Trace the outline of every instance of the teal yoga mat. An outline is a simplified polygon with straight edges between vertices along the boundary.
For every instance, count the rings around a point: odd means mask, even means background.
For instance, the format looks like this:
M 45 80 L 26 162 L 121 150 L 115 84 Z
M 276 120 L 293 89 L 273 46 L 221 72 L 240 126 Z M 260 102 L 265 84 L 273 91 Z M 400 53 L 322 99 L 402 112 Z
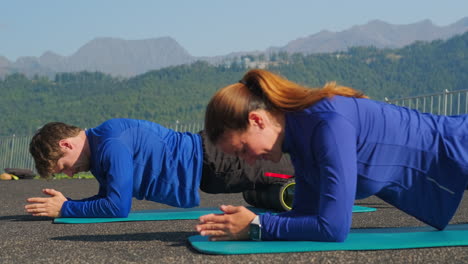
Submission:
M 213 213 L 222 213 L 218 208 L 212 207 L 214 208 L 195 208 L 185 209 L 181 208 L 167 209 L 160 209 L 150 210 L 134 211 L 130 213 L 127 218 L 58 218 L 54 219 L 54 223 L 75 224 L 96 223 L 117 222 L 140 221 L 150 221 L 173 220 L 191 220 L 198 219 L 200 216 Z M 262 213 L 266 212 L 266 210 L 255 208 L 253 208 L 255 213 Z
M 275 253 L 323 251 L 348 250 L 374 250 L 397 249 L 419 248 L 434 247 L 459 246 L 468 246 L 468 224 L 462 224 L 460 225 L 450 225 L 443 231 L 438 231 L 430 227 L 413 227 L 393 228 L 371 229 L 352 229 L 345 242 L 324 242 L 302 241 L 221 241 L 212 242 L 207 239 L 209 238 L 198 235 L 189 237 L 190 244 L 198 251 L 209 254 L 252 254 Z
M 222 213 L 218 208 L 212 207 L 214 208 L 195 208 L 185 209 L 179 208 L 136 211 L 131 212 L 127 218 L 58 218 L 54 219 L 54 223 L 69 224 L 103 223 L 110 222 L 144 221 L 176 220 L 191 220 L 198 219 L 200 216 L 213 213 Z M 353 206 L 353 212 L 369 212 L 377 210 L 374 208 L 358 206 Z M 266 213 L 268 210 L 250 207 L 252 208 L 248 208 L 258 214 Z
M 354 205 L 352 210 L 354 214 L 355 213 L 372 212 L 377 210 L 376 208 L 360 206 L 358 206 Z

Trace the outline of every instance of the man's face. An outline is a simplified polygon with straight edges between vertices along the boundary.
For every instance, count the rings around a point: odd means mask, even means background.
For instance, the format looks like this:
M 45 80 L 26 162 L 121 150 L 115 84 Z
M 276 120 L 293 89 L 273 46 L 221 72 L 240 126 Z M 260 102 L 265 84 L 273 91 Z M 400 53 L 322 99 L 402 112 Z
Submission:
M 64 153 L 62 157 L 58 160 L 56 165 L 54 169 L 54 173 L 63 173 L 71 177 L 75 174 L 82 172 L 89 171 L 90 167 L 89 165 L 90 163 L 87 157 L 83 154 L 81 150 L 75 147 L 71 147 L 67 144 L 61 145 L 63 153 Z

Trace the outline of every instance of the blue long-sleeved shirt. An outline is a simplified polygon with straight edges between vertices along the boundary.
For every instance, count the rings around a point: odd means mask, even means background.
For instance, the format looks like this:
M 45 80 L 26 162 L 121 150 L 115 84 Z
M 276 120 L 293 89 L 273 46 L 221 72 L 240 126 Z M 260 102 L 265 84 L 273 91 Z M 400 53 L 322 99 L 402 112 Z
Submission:
M 176 132 L 148 121 L 125 119 L 113 119 L 105 122 L 99 126 L 86 131 L 91 153 L 91 166 L 90 170 L 99 183 L 99 191 L 97 195 L 86 199 L 77 201 L 69 200 L 62 205 L 61 217 L 127 217 L 130 211 L 133 197 L 140 200 L 144 199 L 166 204 L 177 207 L 193 207 L 198 205 L 200 200 L 198 190 L 202 173 L 203 153 L 201 138 L 198 134 Z
M 403 211 L 436 228 L 443 229 L 453 216 L 462 198 L 468 180 L 468 115 L 447 117 L 421 113 L 413 110 L 372 100 L 336 96 L 330 99 L 324 99 L 305 110 L 286 114 L 286 127 L 283 151 L 289 153 L 295 168 L 296 188 L 293 210 L 284 214 L 276 215 L 267 214 L 260 216 L 262 227 L 262 239 L 333 241 L 344 241 L 351 227 L 352 207 L 355 199 L 360 199 L 375 195 Z

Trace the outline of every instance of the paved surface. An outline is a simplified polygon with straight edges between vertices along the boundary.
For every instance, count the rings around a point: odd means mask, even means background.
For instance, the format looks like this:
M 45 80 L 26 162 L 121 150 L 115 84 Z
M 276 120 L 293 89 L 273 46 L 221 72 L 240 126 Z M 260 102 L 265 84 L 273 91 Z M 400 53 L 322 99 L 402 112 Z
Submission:
M 188 236 L 195 235 L 194 228 L 197 220 L 135 222 L 73 225 L 53 224 L 50 219 L 28 216 L 23 209 L 26 198 L 40 195 L 41 188 L 50 187 L 63 192 L 65 196 L 75 198 L 85 198 L 97 193 L 98 186 L 96 180 L 20 180 L 18 181 L 0 181 L 0 263 L 214 263 L 218 264 L 235 263 L 408 263 L 468 263 L 468 247 L 452 247 L 398 250 L 364 251 L 340 251 L 272 254 L 237 255 L 222 256 L 201 254 L 193 250 L 187 242 Z M 401 212 L 376 198 L 370 198 L 356 202 L 358 205 L 376 207 L 377 212 L 354 214 L 353 227 L 383 227 L 416 226 L 422 225 L 419 221 Z M 240 194 L 220 195 L 202 194 L 202 206 L 217 206 L 223 203 L 230 204 L 245 204 Z M 466 197 L 451 223 L 468 223 L 468 196 Z M 134 200 L 133 210 L 168 208 L 156 203 Z

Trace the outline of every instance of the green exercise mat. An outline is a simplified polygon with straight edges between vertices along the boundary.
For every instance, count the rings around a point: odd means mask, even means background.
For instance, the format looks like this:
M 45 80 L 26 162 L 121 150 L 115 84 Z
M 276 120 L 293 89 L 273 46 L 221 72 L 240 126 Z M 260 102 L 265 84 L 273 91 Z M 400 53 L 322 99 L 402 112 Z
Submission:
M 209 238 L 198 235 L 189 237 L 190 244 L 198 251 L 209 254 L 252 254 L 275 253 L 300 252 L 323 251 L 348 250 L 373 250 L 398 249 L 456 246 L 468 246 L 468 224 L 462 224 L 460 225 L 450 225 L 443 231 L 438 231 L 430 227 L 413 227 L 370 229 L 352 229 L 345 242 L 324 242 L 302 241 L 221 241 L 212 242 L 207 239 Z
M 195 208 L 185 209 L 181 208 L 148 210 L 136 211 L 131 212 L 127 218 L 55 218 L 53 223 L 72 224 L 98 223 L 115 222 L 138 221 L 147 221 L 170 220 L 192 220 L 197 219 L 201 216 L 213 213 L 223 213 L 218 208 L 212 207 L 214 208 Z M 377 210 L 374 208 L 358 206 L 353 206 L 353 212 L 369 212 Z M 258 215 L 269 211 L 268 210 L 251 207 L 247 207 Z

